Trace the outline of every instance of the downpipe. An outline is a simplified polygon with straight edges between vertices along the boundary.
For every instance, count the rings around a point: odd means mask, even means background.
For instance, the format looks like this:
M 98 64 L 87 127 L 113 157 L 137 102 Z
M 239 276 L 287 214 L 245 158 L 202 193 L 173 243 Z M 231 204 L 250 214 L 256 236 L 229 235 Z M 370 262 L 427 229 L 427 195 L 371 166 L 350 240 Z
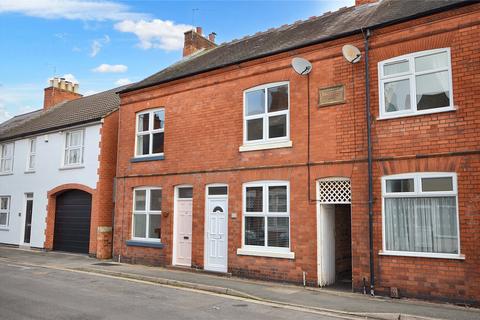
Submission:
M 369 219 L 369 233 L 370 273 L 370 295 L 375 296 L 375 284 L 374 261 L 373 234 L 373 197 L 372 154 L 371 127 L 370 98 L 370 87 L 369 64 L 369 40 L 371 33 L 369 29 L 363 30 L 362 28 L 362 33 L 364 37 L 365 57 L 365 84 L 366 106 L 367 134 L 368 181 L 368 197 Z

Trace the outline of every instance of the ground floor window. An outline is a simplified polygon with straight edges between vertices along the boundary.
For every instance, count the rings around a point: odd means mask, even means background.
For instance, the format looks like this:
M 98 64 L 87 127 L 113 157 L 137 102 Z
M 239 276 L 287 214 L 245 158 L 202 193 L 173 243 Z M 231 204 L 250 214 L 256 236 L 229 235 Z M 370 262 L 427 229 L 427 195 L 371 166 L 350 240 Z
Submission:
M 459 237 L 456 175 L 452 173 L 414 173 L 387 177 L 383 177 L 383 196 L 384 250 L 388 252 L 434 254 L 443 254 L 460 255 Z
M 9 216 L 10 204 L 10 197 L 5 196 L 1 196 L 0 199 L 0 227 L 7 227 L 8 225 Z
M 136 240 L 145 240 L 160 241 L 161 235 L 161 213 L 162 191 L 160 188 L 148 187 L 134 188 L 133 204 L 134 210 L 133 209 L 132 238 Z
M 289 188 L 289 182 L 275 181 L 273 182 L 262 182 L 248 183 L 244 185 L 244 247 L 249 247 L 254 250 L 277 251 L 289 251 L 290 243 L 290 223 Z

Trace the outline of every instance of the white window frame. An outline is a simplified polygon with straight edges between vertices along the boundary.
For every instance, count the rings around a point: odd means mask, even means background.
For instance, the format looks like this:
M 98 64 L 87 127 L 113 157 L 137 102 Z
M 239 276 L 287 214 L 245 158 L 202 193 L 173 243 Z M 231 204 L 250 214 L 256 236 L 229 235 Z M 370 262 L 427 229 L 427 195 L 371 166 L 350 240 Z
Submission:
M 411 173 L 383 176 L 381 181 L 382 185 L 382 244 L 383 248 L 379 255 L 404 256 L 434 258 L 459 259 L 463 260 L 466 257 L 461 253 L 460 238 L 460 224 L 459 217 L 458 196 L 457 177 L 456 173 L 448 172 L 414 172 L 416 173 Z M 455 197 L 457 222 L 457 238 L 458 254 L 420 252 L 386 250 L 386 242 L 385 209 L 385 199 L 389 198 L 436 197 L 440 197 L 442 196 Z M 422 192 L 422 178 L 439 178 L 444 177 L 452 178 L 453 191 L 436 191 Z M 396 180 L 399 179 L 414 179 L 414 192 L 387 192 L 386 184 L 388 180 Z
M 379 95 L 380 116 L 379 119 L 386 119 L 402 117 L 436 113 L 456 110 L 453 98 L 452 69 L 451 60 L 451 52 L 450 48 L 441 48 L 438 49 L 422 51 L 404 55 L 385 60 L 378 63 Z M 416 76 L 441 72 L 444 71 L 448 71 L 449 81 L 450 105 L 445 107 L 422 110 L 417 110 L 416 93 Z M 406 79 L 410 79 L 410 99 L 411 109 L 392 112 L 386 112 L 385 107 L 384 84 L 395 81 L 405 80 Z M 441 53 L 446 51 L 447 55 L 447 68 L 440 68 L 419 72 L 415 72 L 415 58 Z M 409 63 L 409 71 L 388 76 L 384 75 L 384 66 L 392 63 L 405 61 Z
M 153 153 L 153 134 L 158 133 L 164 133 L 164 147 L 165 147 L 165 135 L 164 131 L 165 129 L 165 125 L 166 121 L 164 120 L 163 128 L 157 129 L 153 129 L 154 121 L 154 113 L 159 111 L 163 111 L 164 115 L 165 120 L 165 109 L 163 108 L 157 108 L 155 109 L 151 109 L 143 111 L 136 113 L 135 130 L 135 135 L 134 152 L 135 158 L 149 157 L 154 156 L 160 156 L 164 155 L 164 152 L 158 153 Z M 138 136 L 149 135 L 149 153 L 143 155 L 137 154 Z M 140 132 L 138 130 L 139 119 L 141 115 L 145 114 L 149 114 L 149 125 L 148 130 Z
M 258 181 L 245 183 L 243 184 L 242 203 L 243 208 L 242 211 L 242 247 L 236 250 L 238 255 L 248 255 L 281 258 L 294 259 L 294 254 L 291 250 L 291 226 L 290 203 L 290 185 L 289 181 L 272 180 L 270 181 Z M 268 217 L 289 217 L 289 246 L 284 248 L 278 247 L 272 247 L 268 246 Z M 245 245 L 245 221 L 246 217 L 265 217 L 264 231 L 265 233 L 265 242 L 264 246 Z M 270 213 L 268 210 L 269 203 L 268 202 L 268 188 L 273 186 L 285 186 L 287 193 L 287 212 L 280 212 Z M 262 196 L 263 212 L 246 212 L 246 190 L 250 187 L 262 187 Z
M 0 209 L 0 213 L 7 213 L 6 224 L 0 224 L 0 229 L 4 228 L 2 229 L 8 228 L 9 224 L 10 212 L 11 201 L 11 197 L 9 196 L 0 196 L 0 202 L 2 198 L 4 198 L 8 199 L 7 202 L 7 209 L 1 209 L 1 206 Z
M 37 140 L 36 138 L 32 138 L 28 140 L 28 150 L 27 159 L 26 170 L 27 172 L 31 172 L 35 171 L 36 155 Z M 34 162 L 33 160 L 34 164 L 32 167 L 32 162 L 31 160 L 33 156 Z M 33 152 L 32 149 L 32 145 L 33 147 Z
M 162 210 L 150 210 L 150 204 L 151 190 L 162 190 L 162 202 L 161 207 L 163 204 L 163 193 L 162 188 L 158 187 L 138 187 L 133 189 L 132 204 L 132 215 L 131 220 L 132 218 L 131 231 L 131 239 L 138 241 L 143 241 L 159 243 L 161 242 L 161 234 L 159 238 L 150 238 L 148 233 L 149 229 L 150 219 L 150 215 L 160 215 L 161 219 L 162 220 Z M 145 237 L 134 237 L 134 214 L 146 214 L 146 230 Z M 146 191 L 145 202 L 145 210 L 135 210 L 135 192 L 144 190 Z M 160 222 L 160 229 L 162 222 L 161 220 Z
M 64 140 L 62 160 L 62 166 L 66 168 L 83 166 L 84 162 L 85 137 L 85 129 L 77 129 L 73 130 L 70 130 L 65 132 L 64 136 Z M 79 157 L 80 161 L 75 163 L 69 163 L 68 158 L 69 151 L 77 149 L 81 150 L 80 151 L 80 155 Z M 81 141 L 80 145 L 74 146 L 70 146 L 69 143 L 69 136 L 74 133 L 80 133 Z
M 246 151 L 266 149 L 285 147 L 291 147 L 292 145 L 290 138 L 290 86 L 289 81 L 284 81 L 280 82 L 275 82 L 261 85 L 245 90 L 243 94 L 243 146 L 240 147 L 240 151 Z M 267 112 L 268 104 L 268 98 L 267 89 L 284 85 L 287 85 L 288 97 L 288 109 L 274 112 Z M 265 90 L 265 108 L 264 113 L 246 116 L 247 105 L 247 101 L 246 97 L 248 93 L 260 90 Z M 286 136 L 284 137 L 269 138 L 269 117 L 278 116 L 280 115 L 286 115 Z M 247 120 L 263 119 L 263 139 L 247 141 Z
M 14 159 L 14 153 L 15 145 L 12 141 L 12 143 L 8 143 L 0 144 L 0 175 L 3 174 L 9 174 L 13 173 Z M 5 170 L 5 162 L 7 161 L 9 160 L 11 161 L 10 168 L 9 170 Z M 3 150 L 8 150 L 9 147 L 11 147 L 11 154 L 5 154 L 4 156 L 5 151 Z

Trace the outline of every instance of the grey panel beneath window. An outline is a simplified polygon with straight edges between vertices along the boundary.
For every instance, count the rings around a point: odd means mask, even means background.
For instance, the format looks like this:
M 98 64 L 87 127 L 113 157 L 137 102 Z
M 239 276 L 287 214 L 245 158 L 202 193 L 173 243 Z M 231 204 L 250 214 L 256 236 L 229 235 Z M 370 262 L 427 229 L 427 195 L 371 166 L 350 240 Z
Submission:
M 165 159 L 164 155 L 160 155 L 158 156 L 143 157 L 135 158 L 131 158 L 130 161 L 132 163 L 141 162 L 154 161 L 163 160 Z
M 126 242 L 127 247 L 128 246 L 145 247 L 160 248 L 164 248 L 165 245 L 162 243 L 154 243 L 146 241 L 128 240 Z

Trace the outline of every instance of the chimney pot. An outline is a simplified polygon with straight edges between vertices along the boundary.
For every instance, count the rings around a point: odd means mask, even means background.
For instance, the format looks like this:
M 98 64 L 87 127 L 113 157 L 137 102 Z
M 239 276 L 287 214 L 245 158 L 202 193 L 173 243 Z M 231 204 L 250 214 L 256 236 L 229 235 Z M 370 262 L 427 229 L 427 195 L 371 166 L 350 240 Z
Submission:
M 62 102 L 73 100 L 82 97 L 82 95 L 78 93 L 79 85 L 70 81 L 66 81 L 64 77 L 62 78 L 55 77 L 49 80 L 50 86 L 44 89 L 44 111 Z
M 215 43 L 215 40 L 216 34 L 217 33 L 214 32 L 210 33 L 208 37 L 211 42 Z
M 198 27 L 194 30 L 189 30 L 184 33 L 184 40 L 183 57 L 188 56 L 200 50 L 205 49 L 211 49 L 217 46 L 211 41 L 210 34 L 208 39 L 202 35 L 202 27 Z

